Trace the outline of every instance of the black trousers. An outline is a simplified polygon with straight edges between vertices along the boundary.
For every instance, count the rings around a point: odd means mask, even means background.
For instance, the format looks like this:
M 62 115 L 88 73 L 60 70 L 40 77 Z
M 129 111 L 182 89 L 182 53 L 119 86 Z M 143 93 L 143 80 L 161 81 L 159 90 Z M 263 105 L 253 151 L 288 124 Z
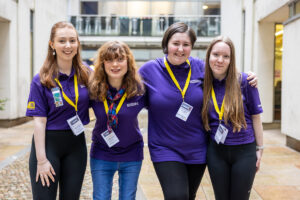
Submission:
M 250 195 L 251 190 L 256 172 L 256 145 L 254 141 L 254 143 L 239 145 L 228 145 L 218 144 L 211 140 L 210 140 L 207 153 L 207 162 L 208 168 L 214 191 L 216 200 L 248 200 Z
M 205 170 L 206 164 L 186 164 L 179 162 L 171 161 L 166 162 L 161 162 L 153 163 L 154 167 L 162 188 L 165 200 L 194 200 L 199 186 Z
M 36 177 L 37 163 L 34 139 L 33 138 L 32 142 L 31 152 L 29 160 L 29 168 L 32 188 L 33 200 L 55 200 L 57 192 L 58 184 L 59 182 L 59 192 L 60 190 L 59 199 L 62 200 L 74 200 L 79 199 L 83 180 L 87 162 L 87 150 L 84 132 L 77 136 L 74 135 L 71 130 L 63 130 L 61 131 L 46 131 L 45 143 L 46 153 L 47 158 L 52 165 L 55 171 L 56 175 L 54 176 L 55 180 L 54 184 L 49 177 L 50 183 L 50 187 L 42 186 L 40 179 L 36 183 Z

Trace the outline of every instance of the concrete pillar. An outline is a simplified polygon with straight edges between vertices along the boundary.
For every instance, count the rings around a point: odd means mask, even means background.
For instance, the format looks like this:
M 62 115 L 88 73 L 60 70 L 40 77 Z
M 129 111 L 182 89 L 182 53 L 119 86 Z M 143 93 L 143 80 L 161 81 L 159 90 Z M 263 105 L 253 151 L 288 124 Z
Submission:
M 300 101 L 299 89 L 300 81 L 299 77 L 300 71 L 299 63 L 300 41 L 299 35 L 300 29 L 300 17 L 298 19 L 285 25 L 283 35 L 283 43 L 282 70 L 283 68 L 282 75 L 282 132 L 287 135 L 287 145 L 299 151 L 300 151 L 300 133 L 299 129 L 300 111 L 299 103 Z

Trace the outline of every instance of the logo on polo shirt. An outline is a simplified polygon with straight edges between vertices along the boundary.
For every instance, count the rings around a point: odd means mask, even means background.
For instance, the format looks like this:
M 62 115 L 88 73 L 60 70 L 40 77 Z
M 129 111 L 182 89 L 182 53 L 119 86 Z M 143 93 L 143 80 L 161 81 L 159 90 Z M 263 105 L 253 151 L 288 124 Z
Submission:
M 82 88 L 85 88 L 85 85 L 80 84 L 81 89 Z
M 260 104 L 257 106 L 260 108 L 263 106 Z
M 131 107 L 139 105 L 139 103 L 137 102 L 132 102 L 134 103 L 129 103 L 128 102 L 127 107 Z
M 30 101 L 29 103 L 28 101 L 27 109 L 29 109 L 34 110 L 35 108 L 35 102 L 34 101 Z
M 190 83 L 197 83 L 202 81 L 200 80 L 194 79 L 196 80 L 190 80 Z

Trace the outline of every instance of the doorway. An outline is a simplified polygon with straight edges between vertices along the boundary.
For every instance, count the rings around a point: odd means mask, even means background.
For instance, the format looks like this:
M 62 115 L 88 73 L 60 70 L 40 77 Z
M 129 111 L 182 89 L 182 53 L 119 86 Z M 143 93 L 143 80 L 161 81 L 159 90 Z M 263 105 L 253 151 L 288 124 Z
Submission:
M 274 108 L 274 121 L 280 121 L 281 119 L 281 92 L 282 74 L 282 54 L 283 48 L 282 44 L 283 34 L 283 25 L 281 24 L 275 24 L 275 42 L 274 61 Z

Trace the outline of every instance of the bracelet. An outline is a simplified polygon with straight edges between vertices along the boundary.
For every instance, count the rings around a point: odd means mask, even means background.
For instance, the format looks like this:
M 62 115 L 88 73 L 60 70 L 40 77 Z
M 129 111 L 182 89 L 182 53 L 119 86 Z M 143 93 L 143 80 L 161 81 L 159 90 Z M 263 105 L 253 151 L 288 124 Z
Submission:
M 256 146 L 256 151 L 261 150 L 265 149 L 264 148 L 264 146 Z

